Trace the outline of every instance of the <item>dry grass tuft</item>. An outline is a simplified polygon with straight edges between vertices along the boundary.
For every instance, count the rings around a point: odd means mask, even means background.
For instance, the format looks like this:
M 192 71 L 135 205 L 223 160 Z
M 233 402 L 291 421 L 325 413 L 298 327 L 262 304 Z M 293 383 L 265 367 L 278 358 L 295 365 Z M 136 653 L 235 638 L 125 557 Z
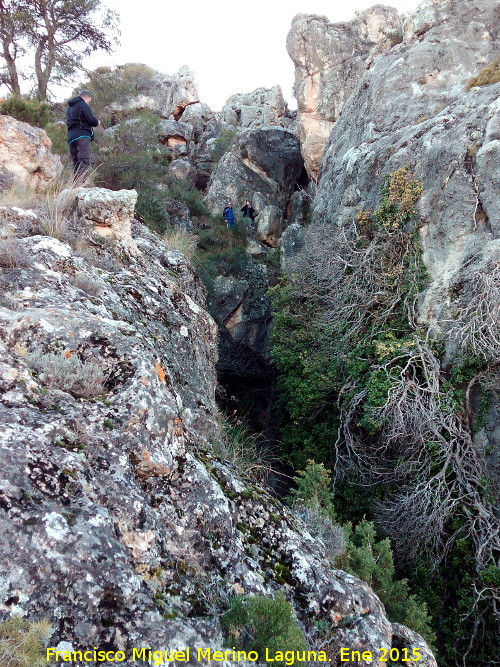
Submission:
M 476 76 L 471 78 L 467 83 L 466 90 L 469 91 L 474 87 L 478 87 L 486 85 L 500 82 L 500 55 L 493 62 L 483 68 Z
M 5 621 L 0 623 L 0 664 L 4 667 L 39 667 L 46 664 L 43 644 L 49 635 L 51 627 L 48 621 L 30 622 L 18 616 L 15 616 Z
M 220 417 L 220 431 L 212 446 L 212 453 L 217 457 L 223 459 L 237 467 L 242 474 L 247 476 L 256 483 L 264 483 L 268 480 L 270 473 L 274 472 L 273 465 L 277 459 L 270 450 L 268 445 L 256 434 L 250 432 L 239 421 L 232 422 L 226 418 Z
M 95 398 L 104 392 L 105 376 L 99 364 L 91 361 L 87 362 L 80 360 L 76 355 L 68 352 L 62 354 L 42 353 L 39 349 L 27 355 L 26 360 L 30 368 L 37 373 L 39 381 L 47 388 L 64 391 L 71 394 L 77 398 L 83 398 L 90 399 Z
M 168 231 L 163 235 L 163 240 L 167 250 L 178 250 L 190 260 L 194 257 L 197 247 L 197 237 L 177 228 Z
M 26 266 L 27 260 L 27 254 L 20 239 L 9 237 L 10 238 L 0 239 L 0 267 L 8 269 L 12 269 Z

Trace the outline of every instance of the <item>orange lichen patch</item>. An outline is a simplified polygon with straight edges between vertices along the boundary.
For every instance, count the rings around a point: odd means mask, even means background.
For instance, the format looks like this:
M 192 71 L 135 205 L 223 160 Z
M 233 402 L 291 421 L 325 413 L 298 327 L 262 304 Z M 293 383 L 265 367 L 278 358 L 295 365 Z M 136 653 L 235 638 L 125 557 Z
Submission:
M 174 427 L 173 430 L 173 435 L 178 436 L 182 436 L 184 435 L 184 431 L 181 418 L 178 417 L 173 420 Z
M 63 354 L 65 359 L 69 359 L 72 355 L 72 351 L 70 350 L 65 350 Z
M 172 472 L 172 468 L 161 464 L 156 464 L 151 461 L 150 453 L 143 447 L 140 456 L 134 455 L 132 460 L 135 465 L 135 469 L 134 473 L 137 480 L 140 481 L 145 481 L 152 477 L 160 477 L 165 476 Z
M 166 375 L 164 370 L 158 361 L 156 363 L 156 368 L 157 374 L 160 380 L 163 384 L 166 384 Z

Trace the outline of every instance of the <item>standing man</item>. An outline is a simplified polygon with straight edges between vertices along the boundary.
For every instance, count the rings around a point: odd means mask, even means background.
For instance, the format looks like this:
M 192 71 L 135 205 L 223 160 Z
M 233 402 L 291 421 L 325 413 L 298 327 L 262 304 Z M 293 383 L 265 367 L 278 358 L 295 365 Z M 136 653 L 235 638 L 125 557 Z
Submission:
M 232 203 L 230 201 L 227 206 L 225 208 L 223 212 L 223 219 L 226 221 L 227 227 L 234 226 L 235 226 L 235 222 L 234 211 L 232 207 Z
M 95 117 L 92 112 L 89 105 L 92 98 L 90 91 L 82 90 L 79 95 L 69 100 L 66 116 L 66 120 L 68 129 L 68 142 L 71 156 L 74 166 L 74 178 L 82 179 L 85 173 L 89 169 L 91 162 L 91 142 L 94 137 L 94 133 L 93 128 L 98 126 L 99 122 Z
M 247 236 L 251 239 L 253 232 L 253 222 L 256 215 L 255 211 L 251 205 L 250 201 L 246 201 L 245 205 L 241 209 L 242 214 L 243 212 L 243 217 L 247 227 Z

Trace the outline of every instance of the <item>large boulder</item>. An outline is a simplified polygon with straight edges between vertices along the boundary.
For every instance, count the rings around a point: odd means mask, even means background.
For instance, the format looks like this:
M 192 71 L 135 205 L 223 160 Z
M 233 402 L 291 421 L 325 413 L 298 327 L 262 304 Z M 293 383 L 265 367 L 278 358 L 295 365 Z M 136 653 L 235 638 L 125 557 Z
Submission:
M 306 167 L 309 174 L 314 180 L 318 179 L 322 155 L 333 124 L 339 116 L 344 104 L 358 83 L 367 65 L 367 61 L 373 54 L 389 48 L 401 38 L 401 21 L 397 10 L 383 5 L 376 5 L 365 11 L 357 14 L 356 18 L 349 22 L 332 24 L 325 16 L 299 14 L 293 20 L 287 39 L 287 50 L 295 65 L 295 93 L 298 105 L 297 128 Z
M 100 78 L 117 91 L 118 99 L 112 102 L 107 106 L 106 111 L 119 117 L 122 114 L 145 109 L 157 113 L 164 118 L 179 120 L 188 106 L 199 101 L 198 91 L 192 71 L 185 67 L 180 68 L 175 75 L 168 75 L 157 71 L 143 64 L 127 64 L 117 67 L 113 70 L 100 70 Z
M 223 122 L 238 129 L 249 128 L 255 128 L 265 126 L 281 126 L 291 128 L 294 123 L 293 114 L 288 110 L 288 106 L 283 97 L 281 88 L 279 85 L 270 89 L 260 88 L 250 93 L 233 95 L 226 102 L 220 114 Z
M 207 206 L 214 212 L 221 212 L 227 201 L 232 200 L 234 207 L 239 208 L 246 200 L 250 200 L 257 211 L 268 205 L 276 206 L 284 213 L 286 204 L 303 169 L 303 162 L 298 141 L 290 131 L 275 127 L 267 127 L 255 130 L 246 130 L 239 133 L 230 152 L 225 154 L 218 164 L 210 183 L 206 198 Z
M 59 156 L 54 156 L 51 152 L 52 142 L 44 130 L 17 120 L 9 116 L 0 115 L 0 188 L 4 189 L 14 184 L 25 185 L 40 192 L 46 191 L 50 186 L 62 173 L 62 164 Z
M 105 237 L 109 237 L 132 250 L 137 249 L 131 235 L 131 227 L 138 195 L 135 190 L 127 190 L 113 191 L 102 188 L 78 188 L 75 193 L 75 200 L 76 214 L 82 221 L 92 228 L 94 233 Z M 60 195 L 64 198 L 64 192 Z

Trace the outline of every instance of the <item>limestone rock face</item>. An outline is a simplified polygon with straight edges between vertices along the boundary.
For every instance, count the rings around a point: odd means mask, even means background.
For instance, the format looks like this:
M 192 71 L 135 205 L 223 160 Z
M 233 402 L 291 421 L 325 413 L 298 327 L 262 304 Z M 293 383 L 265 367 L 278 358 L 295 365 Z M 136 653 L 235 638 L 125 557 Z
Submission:
M 234 207 L 239 209 L 247 199 L 251 201 L 254 208 L 259 212 L 266 205 L 278 206 L 284 214 L 285 206 L 292 193 L 296 182 L 303 168 L 303 164 L 298 141 L 293 134 L 284 129 L 272 127 L 268 127 L 255 130 L 241 131 L 237 136 L 232 150 L 221 159 L 212 177 L 206 198 L 207 205 L 213 212 L 222 212 L 227 201 L 232 201 Z
M 102 236 L 110 237 L 130 248 L 136 248 L 131 236 L 131 226 L 138 195 L 135 190 L 127 190 L 113 191 L 102 188 L 79 188 L 76 193 L 75 200 L 77 215 L 85 222 L 94 227 L 94 232 Z
M 260 88 L 250 93 L 233 95 L 227 100 L 221 112 L 221 120 L 228 125 L 241 129 L 246 128 L 255 128 L 265 126 L 280 126 L 292 129 L 294 122 L 293 114 L 288 110 L 288 106 L 283 97 L 281 88 L 279 85 L 270 89 Z
M 283 218 L 281 210 L 277 207 L 272 205 L 268 205 L 262 210 L 257 217 L 257 226 L 256 235 L 258 240 L 271 247 L 277 247 L 283 231 Z
M 0 115 L 0 186 L 2 190 L 13 184 L 25 185 L 40 192 L 45 192 L 50 185 L 62 173 L 62 164 L 59 156 L 51 155 L 52 142 L 44 130 L 37 128 L 8 116 Z
M 383 175 L 409 164 L 424 184 L 424 193 L 419 202 L 421 244 L 425 263 L 431 280 L 420 304 L 420 319 L 435 331 L 446 329 L 456 316 L 454 303 L 474 275 L 488 275 L 500 260 L 498 253 L 499 221 L 498 185 L 500 157 L 500 83 L 465 90 L 468 80 L 495 57 L 500 47 L 500 8 L 494 0 L 472 3 L 465 0 L 447 0 L 442 2 L 424 2 L 405 22 L 404 42 L 377 56 L 344 106 L 342 114 L 333 127 L 324 155 L 322 172 L 314 205 L 314 219 L 324 219 L 335 225 L 352 221 L 358 208 L 374 210 L 379 202 L 379 188 Z M 489 428 L 490 445 L 500 448 L 497 416 Z
M 25 238 L 26 265 L 0 273 L 0 292 L 9 298 L 9 307 L 0 306 L 0 463 L 1 467 L 0 618 L 16 613 L 50 619 L 53 629 L 48 645 L 77 651 L 99 646 L 130 653 L 132 646 L 171 649 L 222 646 L 220 613 L 233 592 L 269 594 L 283 590 L 306 627 L 318 620 L 328 625 L 332 646 L 350 646 L 375 651 L 392 645 L 393 631 L 380 602 L 368 586 L 352 576 L 332 568 L 321 547 L 292 513 L 261 488 L 239 478 L 234 468 L 213 456 L 210 448 L 218 429 L 215 417 L 215 324 L 204 308 L 204 294 L 197 277 L 180 252 L 167 252 L 159 239 L 139 224 L 132 225 L 133 240 L 142 253 L 130 256 L 126 266 L 99 271 L 62 242 L 43 236 Z M 87 399 L 78 392 L 65 363 L 87 380 Z M 57 363 L 60 372 L 50 374 L 42 364 Z M 287 584 L 281 579 L 286 567 Z
M 124 93 L 120 96 L 126 98 L 109 104 L 106 111 L 119 115 L 125 112 L 147 109 L 156 113 L 165 118 L 171 118 L 176 121 L 180 119 L 188 106 L 199 101 L 198 92 L 193 73 L 186 67 L 181 67 L 175 75 L 164 74 L 142 64 L 127 64 L 110 71 L 108 75 L 111 83 L 119 89 L 123 87 Z
M 376 53 L 389 48 L 400 38 L 402 25 L 397 10 L 383 5 L 377 5 L 359 14 L 351 22 L 331 24 L 325 16 L 299 14 L 294 18 L 287 39 L 287 50 L 295 65 L 295 93 L 298 105 L 297 130 L 305 163 L 309 174 L 314 180 L 318 179 L 322 155 L 333 124 L 339 116 L 344 104 L 356 86 L 367 65 L 366 61 Z

